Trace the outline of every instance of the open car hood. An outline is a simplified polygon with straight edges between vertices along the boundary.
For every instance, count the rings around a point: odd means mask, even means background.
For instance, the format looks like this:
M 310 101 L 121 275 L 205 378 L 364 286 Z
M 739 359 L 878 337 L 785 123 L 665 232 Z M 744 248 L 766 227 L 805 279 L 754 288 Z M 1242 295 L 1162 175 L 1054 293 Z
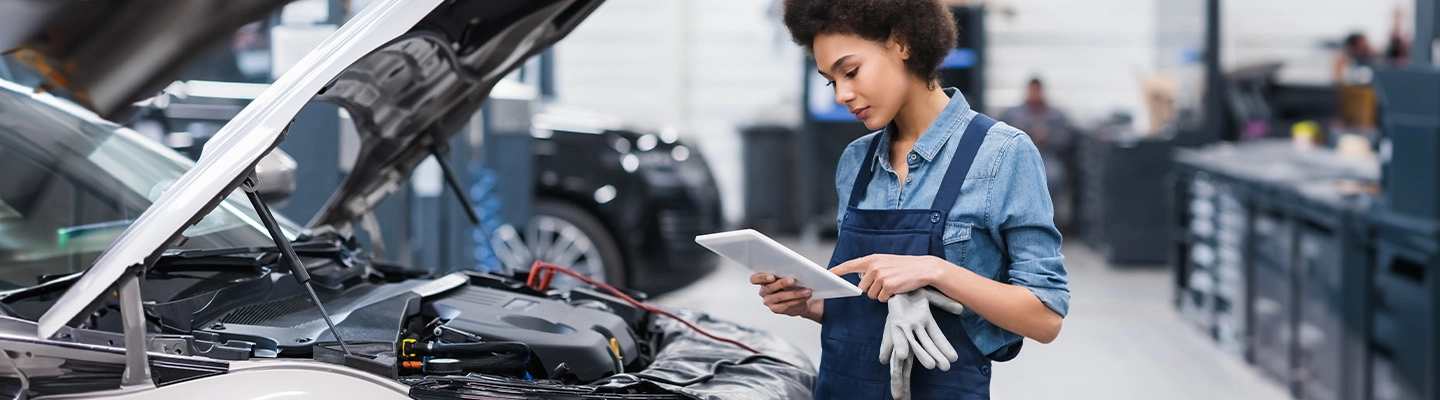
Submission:
M 132 102 L 154 96 L 192 59 L 245 24 L 261 19 L 291 0 L 193 0 L 164 2 L 136 0 L 79 1 L 75 0 L 0 0 L 0 51 L 15 51 L 15 57 L 39 71 L 48 86 L 67 90 L 72 98 L 108 120 L 116 121 L 132 110 Z
M 315 229 L 332 228 L 348 236 L 354 223 L 411 176 L 414 168 L 437 148 L 443 149 L 472 116 L 501 78 L 566 35 L 599 5 L 601 0 L 487 0 L 451 3 L 422 20 L 419 27 L 364 58 L 340 75 L 319 97 L 346 107 L 362 140 L 355 166 L 324 208 L 308 224 Z
M 133 267 L 145 264 L 181 238 L 182 230 L 196 223 L 250 175 L 258 161 L 282 140 L 290 122 L 306 103 L 315 98 L 336 102 L 348 110 L 362 139 L 356 166 L 312 224 L 349 233 L 352 223 L 402 183 L 435 146 L 444 146 L 472 115 L 499 79 L 567 34 L 597 7 L 601 0 L 382 0 L 371 4 L 271 85 L 208 141 L 200 161 L 147 209 L 38 321 L 38 336 L 46 338 L 78 320 Z

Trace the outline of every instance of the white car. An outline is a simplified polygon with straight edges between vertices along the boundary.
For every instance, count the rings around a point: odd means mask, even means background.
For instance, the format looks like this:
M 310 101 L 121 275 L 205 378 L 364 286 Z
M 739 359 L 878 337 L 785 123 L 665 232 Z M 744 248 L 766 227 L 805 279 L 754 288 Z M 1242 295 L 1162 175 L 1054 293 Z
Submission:
M 177 2 L 0 0 L 0 13 L 26 22 L 0 29 L 0 49 L 24 44 L 22 57 L 75 102 L 0 81 L 0 235 L 0 398 L 146 398 L 265 399 L 308 398 L 524 399 L 809 398 L 815 369 L 797 348 L 770 335 L 677 309 L 673 313 L 731 344 L 698 333 L 660 310 L 594 289 L 550 290 L 506 277 L 472 272 L 436 276 L 371 261 L 355 234 L 357 222 L 466 122 L 500 78 L 567 34 L 601 3 L 597 0 L 381 0 L 371 4 L 284 75 L 215 135 L 196 164 L 109 121 L 161 81 L 187 53 L 284 3 L 276 0 L 201 0 Z M 260 193 L 287 185 L 284 156 L 273 166 L 261 163 L 288 133 L 288 125 L 306 102 L 319 99 L 346 107 L 363 140 L 356 166 L 325 208 L 304 228 L 269 214 Z

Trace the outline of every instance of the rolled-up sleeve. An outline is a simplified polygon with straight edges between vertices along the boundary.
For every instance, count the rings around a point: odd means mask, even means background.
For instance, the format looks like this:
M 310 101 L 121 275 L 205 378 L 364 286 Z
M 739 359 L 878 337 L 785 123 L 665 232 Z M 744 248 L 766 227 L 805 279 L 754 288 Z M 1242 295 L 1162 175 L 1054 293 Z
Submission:
M 1064 267 L 1061 252 L 1061 235 L 1054 226 L 1053 207 L 1048 191 L 1044 166 L 1037 148 L 1027 135 L 1020 134 L 1010 139 L 998 161 L 996 180 L 987 199 L 990 222 L 996 227 L 997 243 L 1001 244 L 1009 260 L 1008 283 L 1026 287 L 1046 306 L 1061 316 L 1067 315 L 1070 297 L 1068 286 L 1068 275 Z

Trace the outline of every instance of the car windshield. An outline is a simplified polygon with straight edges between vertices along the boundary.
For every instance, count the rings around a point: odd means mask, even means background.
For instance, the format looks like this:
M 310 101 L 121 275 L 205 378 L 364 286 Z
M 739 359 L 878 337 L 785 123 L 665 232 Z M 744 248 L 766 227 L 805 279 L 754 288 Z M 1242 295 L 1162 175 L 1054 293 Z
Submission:
M 30 95 L 25 88 L 0 80 L 0 258 L 0 290 L 35 285 L 39 276 L 68 274 L 84 270 L 155 200 L 193 166 L 192 162 L 173 151 L 126 128 L 104 121 L 71 103 L 46 95 Z M 178 248 L 201 249 L 272 245 L 256 214 L 241 191 L 236 191 L 203 219 L 183 232 L 189 238 Z M 293 223 L 280 220 L 287 237 L 293 238 L 297 230 Z

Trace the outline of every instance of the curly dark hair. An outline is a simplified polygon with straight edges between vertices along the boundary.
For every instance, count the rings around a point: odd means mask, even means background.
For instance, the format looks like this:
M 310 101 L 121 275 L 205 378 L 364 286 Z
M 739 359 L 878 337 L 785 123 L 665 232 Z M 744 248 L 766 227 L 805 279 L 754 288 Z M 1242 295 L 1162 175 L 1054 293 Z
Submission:
M 933 84 L 939 79 L 938 68 L 943 60 L 956 45 L 957 29 L 954 18 L 949 9 L 938 0 L 783 0 L 783 22 L 791 34 L 793 41 L 813 54 L 813 40 L 819 34 L 852 34 L 868 40 L 884 43 L 894 35 L 897 41 L 909 47 L 909 59 L 905 61 L 906 69 L 916 76 Z

